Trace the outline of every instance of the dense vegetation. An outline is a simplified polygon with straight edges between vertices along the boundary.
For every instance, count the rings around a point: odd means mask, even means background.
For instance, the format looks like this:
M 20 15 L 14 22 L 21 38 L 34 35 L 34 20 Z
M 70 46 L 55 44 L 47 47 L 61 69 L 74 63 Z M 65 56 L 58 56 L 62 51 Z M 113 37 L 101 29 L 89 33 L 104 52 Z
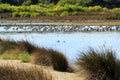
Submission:
M 94 6 L 84 7 L 76 5 L 67 4 L 63 5 L 57 5 L 49 4 L 51 5 L 41 4 L 37 5 L 23 6 L 16 6 L 12 5 L 12 6 L 8 4 L 0 4 L 0 8 L 1 18 L 4 17 L 3 15 L 7 14 L 6 17 L 30 17 L 45 16 L 68 16 L 81 15 L 81 14 L 83 11 L 85 15 L 85 13 L 87 14 L 92 13 L 96 14 L 98 11 L 99 13 L 104 15 L 104 14 L 108 16 L 104 17 L 107 19 L 111 18 L 109 19 L 118 19 L 120 18 L 119 11 L 120 13 L 120 8 L 114 8 L 112 9 L 104 8 L 100 6 Z M 111 15 L 107 15 L 109 14 L 111 14 Z
M 93 19 L 97 20 L 102 17 L 103 17 L 102 20 L 105 19 L 120 19 L 120 9 L 118 4 L 120 3 L 120 0 L 98 0 L 100 1 L 96 0 L 0 0 L 0 18 L 18 17 L 29 17 L 27 18 L 31 17 L 46 16 L 62 16 L 60 17 L 65 16 L 78 16 L 76 15 L 83 16 L 87 16 L 82 18 L 86 19 L 88 18 L 92 19 L 93 18 Z M 91 17 L 92 15 L 92 18 L 89 18 Z M 94 15 L 96 17 L 93 17 Z
M 8 3 L 12 5 L 25 5 L 38 4 L 42 4 L 40 3 L 45 4 L 61 4 L 62 5 L 67 4 L 71 4 L 76 5 L 76 4 L 80 6 L 94 6 L 99 5 L 103 7 L 113 8 L 116 7 L 120 7 L 119 3 L 120 5 L 120 0 L 0 0 L 0 3 Z

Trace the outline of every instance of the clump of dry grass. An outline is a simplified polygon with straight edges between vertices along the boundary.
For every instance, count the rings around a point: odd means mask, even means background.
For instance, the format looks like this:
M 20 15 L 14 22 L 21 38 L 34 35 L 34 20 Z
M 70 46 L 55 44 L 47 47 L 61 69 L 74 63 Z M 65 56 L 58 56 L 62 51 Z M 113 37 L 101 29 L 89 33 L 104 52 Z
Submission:
M 64 54 L 58 51 L 51 49 L 39 48 L 39 50 L 35 53 L 32 54 L 32 62 L 36 64 L 39 64 L 49 66 L 53 66 L 53 69 L 58 71 L 67 72 L 73 72 L 74 70 L 69 64 L 68 60 L 67 59 Z
M 52 77 L 49 73 L 49 75 L 42 70 L 42 69 L 35 67 L 25 68 L 21 68 L 18 66 L 13 66 L 4 65 L 0 66 L 0 80 L 52 80 Z
M 52 49 L 48 49 L 48 54 L 52 63 L 54 71 L 55 70 L 65 72 L 73 72 L 74 70 L 69 64 L 69 63 L 66 57 L 64 56 L 66 55 L 62 55 L 64 54 L 60 52 Z
M 73 72 L 74 70 L 72 67 L 71 68 L 67 59 L 64 54 L 60 52 L 52 49 L 48 49 L 40 47 L 38 47 L 27 41 L 18 41 L 18 42 L 7 40 L 1 40 L 1 44 L 3 45 L 0 45 L 0 48 L 1 46 L 3 50 L 10 50 L 10 49 L 12 50 L 17 49 L 18 51 L 19 53 L 19 51 L 23 52 L 28 53 L 32 56 L 32 58 L 31 62 L 35 64 L 38 64 L 46 66 L 50 66 L 52 65 L 54 70 L 65 72 Z
M 25 40 L 21 41 L 16 42 L 19 44 L 19 48 L 24 51 L 29 52 L 27 53 L 31 54 L 38 49 L 38 47 L 27 41 L 23 41 Z
M 0 39 L 0 47 L 1 53 L 3 53 L 11 49 L 15 49 L 18 48 L 18 45 L 16 41 L 12 40 L 5 39 L 7 40 L 3 39 Z
M 77 59 L 77 63 L 76 61 L 77 65 L 80 65 L 78 66 L 82 67 L 90 73 L 90 75 L 88 79 L 89 80 L 119 80 L 120 78 L 120 69 L 117 67 L 120 66 L 120 63 L 115 56 L 115 52 L 109 49 L 101 50 L 102 51 L 98 50 L 97 50 L 90 48 L 88 51 L 84 52 L 81 53 Z
M 49 56 L 47 52 L 47 49 L 43 48 L 40 48 L 36 50 L 32 55 L 32 57 L 31 62 L 35 64 L 46 66 L 51 66 L 52 64 Z

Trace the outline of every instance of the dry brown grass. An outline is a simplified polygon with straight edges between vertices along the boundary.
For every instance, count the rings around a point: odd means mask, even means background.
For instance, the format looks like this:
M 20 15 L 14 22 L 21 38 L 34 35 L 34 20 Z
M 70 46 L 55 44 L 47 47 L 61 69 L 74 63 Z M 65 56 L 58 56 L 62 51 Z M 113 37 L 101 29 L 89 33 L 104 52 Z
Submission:
M 39 48 L 32 54 L 31 61 L 33 63 L 39 65 L 47 66 L 51 66 L 52 64 L 49 56 L 47 52 L 47 49 L 43 48 Z
M 60 52 L 52 49 L 48 49 L 48 54 L 52 63 L 54 71 L 55 70 L 56 70 L 64 72 L 72 72 L 75 70 L 70 66 L 69 62 L 63 53 Z
M 21 41 L 16 42 L 19 44 L 19 48 L 23 51 L 25 51 L 29 53 L 30 54 L 31 54 L 37 50 L 38 48 L 38 47 L 31 43 L 27 41 L 23 41 L 25 40 Z
M 27 67 L 25 66 L 23 66 L 21 67 L 17 65 L 16 66 L 14 65 L 15 66 L 11 65 L 12 66 L 8 65 L 4 65 L 0 66 L 0 80 L 52 80 L 52 75 L 51 77 L 49 73 L 49 75 L 45 73 L 43 69 L 42 68 L 38 68 L 34 66 L 34 67 L 25 68 Z
M 27 53 L 29 53 L 30 56 L 32 56 L 32 58 L 29 58 L 29 56 L 23 56 L 24 61 L 29 61 L 24 58 L 32 59 L 31 60 L 31 62 L 38 65 L 51 66 L 52 66 L 54 70 L 65 72 L 73 72 L 74 70 L 70 65 L 67 59 L 64 54 L 58 51 L 52 49 L 48 49 L 40 47 L 38 47 L 27 41 L 16 41 L 18 42 L 8 40 L 4 40 L 0 39 L 1 40 L 1 44 L 0 47 L 2 47 L 1 50 L 4 51 L 3 53 L 2 51 L 3 55 L 5 52 L 6 50 L 7 52 L 5 53 L 10 54 L 11 51 L 15 53 L 16 53 L 16 55 L 19 53 L 24 53 L 22 52 Z M 11 57 L 14 59 L 17 59 L 13 57 Z M 8 58 L 10 57 L 6 57 L 4 58 Z M 14 50 L 16 51 L 13 51 Z
M 109 49 L 101 50 L 96 50 L 92 48 L 91 48 L 85 52 L 82 52 L 81 55 L 80 54 L 77 60 L 77 65 L 81 65 L 79 66 L 82 67 L 90 73 L 90 75 L 88 79 L 86 80 L 119 80 L 120 78 L 120 76 L 117 75 L 120 75 L 120 74 L 118 66 L 120 66 L 120 63 L 118 59 L 116 58 L 115 53 L 115 52 Z

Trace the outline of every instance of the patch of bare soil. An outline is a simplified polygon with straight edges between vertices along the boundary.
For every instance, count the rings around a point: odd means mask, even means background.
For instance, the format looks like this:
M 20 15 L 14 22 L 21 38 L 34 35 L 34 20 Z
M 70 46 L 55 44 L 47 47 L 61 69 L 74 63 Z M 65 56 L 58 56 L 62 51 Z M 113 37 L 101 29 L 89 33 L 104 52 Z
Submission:
M 37 67 L 35 68 L 39 67 L 37 68 L 43 68 L 43 70 L 49 74 L 52 74 L 53 79 L 56 80 L 84 80 L 85 78 L 83 74 L 79 75 L 81 74 L 76 73 L 72 73 L 62 72 L 54 71 L 52 68 L 48 67 L 40 66 L 29 63 L 23 63 L 19 60 L 0 60 L 0 66 L 4 66 L 5 65 L 18 67 L 26 69 L 25 68 Z

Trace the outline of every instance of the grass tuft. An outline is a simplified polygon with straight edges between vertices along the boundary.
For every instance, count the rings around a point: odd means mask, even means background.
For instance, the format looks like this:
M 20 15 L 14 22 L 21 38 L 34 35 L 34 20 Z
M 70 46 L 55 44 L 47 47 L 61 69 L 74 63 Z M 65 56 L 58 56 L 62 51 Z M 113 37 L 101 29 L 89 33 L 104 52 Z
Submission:
M 43 48 L 39 48 L 36 50 L 37 51 L 33 53 L 32 56 L 31 62 L 38 65 L 49 66 L 53 65 L 52 64 L 51 61 L 47 52 L 47 49 Z
M 64 54 L 60 52 L 52 49 L 48 49 L 48 53 L 53 66 L 54 70 L 65 72 L 72 72 L 75 70 L 71 67 L 70 67 L 69 63 L 66 57 L 64 56 L 66 55 L 62 55 Z
M 7 40 L 3 39 L 0 39 L 0 52 L 1 54 L 11 49 L 16 49 L 18 46 L 17 42 L 13 40 L 9 40 L 5 39 Z
M 27 41 L 22 40 L 24 41 L 19 41 L 18 43 L 21 49 L 24 51 L 29 52 L 27 53 L 31 54 L 36 50 L 37 50 L 38 47 L 37 47 L 29 42 Z
M 64 54 L 60 52 L 52 49 L 48 49 L 40 47 L 38 47 L 34 45 L 27 41 L 16 41 L 18 42 L 7 40 L 1 40 L 0 38 L 1 43 L 0 43 L 1 45 L 0 46 L 1 50 L 5 52 L 6 51 L 7 51 L 6 54 L 4 54 L 0 55 L 3 59 L 13 59 L 22 60 L 22 62 L 28 62 L 30 61 L 35 64 L 47 66 L 53 66 L 53 69 L 58 71 L 67 72 L 73 72 L 74 70 L 70 65 L 67 59 Z
M 90 76 L 88 80 L 119 80 L 120 78 L 120 76 L 117 75 L 120 75 L 120 69 L 117 67 L 120 66 L 120 63 L 117 59 L 115 55 L 115 52 L 109 49 L 101 50 L 96 50 L 92 48 L 91 48 L 85 52 L 82 52 L 77 59 L 77 60 L 76 64 L 80 66 L 81 67 L 82 67 L 86 70 L 90 72 Z

